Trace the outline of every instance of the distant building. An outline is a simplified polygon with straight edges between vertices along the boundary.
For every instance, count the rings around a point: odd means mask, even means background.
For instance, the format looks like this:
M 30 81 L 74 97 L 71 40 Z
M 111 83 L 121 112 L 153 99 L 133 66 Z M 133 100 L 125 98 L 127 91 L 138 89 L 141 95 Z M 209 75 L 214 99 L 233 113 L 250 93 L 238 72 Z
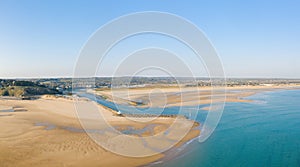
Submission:
M 274 84 L 261 84 L 264 86 L 274 86 Z
M 57 91 L 62 92 L 63 90 L 63 88 L 57 87 L 56 86 L 56 90 L 59 90 Z

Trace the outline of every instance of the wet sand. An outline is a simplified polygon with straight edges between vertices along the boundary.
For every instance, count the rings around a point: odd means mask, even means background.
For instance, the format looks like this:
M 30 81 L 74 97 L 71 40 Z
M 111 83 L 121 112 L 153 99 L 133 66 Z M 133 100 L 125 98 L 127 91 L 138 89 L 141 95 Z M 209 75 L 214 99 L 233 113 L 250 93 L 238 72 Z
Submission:
M 163 157 L 163 152 L 152 156 L 140 158 L 132 158 L 118 155 L 106 150 L 98 145 L 85 133 L 77 130 L 82 129 L 77 117 L 74 107 L 73 101 L 60 98 L 43 98 L 36 100 L 0 100 L 0 106 L 26 109 L 25 112 L 15 111 L 17 112 L 0 112 L 0 164 L 7 167 L 22 166 L 26 167 L 33 166 L 92 166 L 138 166 L 147 164 L 155 161 Z M 99 106 L 111 125 L 124 129 L 129 126 L 138 130 L 146 127 L 150 125 L 156 125 L 153 129 L 153 133 L 157 134 L 163 131 L 167 128 L 174 122 L 174 118 L 159 118 L 147 123 L 132 122 L 124 117 L 116 117 L 109 111 Z M 199 130 L 192 130 L 176 145 L 179 145 L 192 139 L 199 135 Z M 186 119 L 179 123 L 179 127 L 183 125 L 192 122 Z M 145 136 L 152 135 L 151 131 L 145 131 L 140 135 Z M 122 143 L 119 144 L 114 147 L 122 147 Z M 159 145 L 162 141 L 155 142 Z M 138 118 L 141 119 L 148 119 L 146 118 Z M 175 136 L 168 136 L 171 138 Z
M 140 158 L 132 158 L 118 155 L 106 150 L 95 143 L 87 134 L 83 132 L 75 111 L 73 101 L 62 98 L 53 98 L 50 96 L 35 100 L 26 100 L 0 99 L 0 109 L 12 108 L 17 112 L 0 112 L 0 164 L 3 166 L 26 166 L 87 166 L 140 166 L 154 162 L 164 157 L 164 153 L 159 153 L 152 156 Z M 115 113 L 99 105 L 102 113 L 110 124 L 120 131 L 134 128 L 134 130 L 142 132 L 137 136 L 149 136 L 163 132 L 173 123 L 175 118 L 165 118 L 161 117 L 146 123 L 134 122 L 123 117 L 115 116 Z M 158 91 L 154 91 L 154 96 L 159 95 L 161 90 L 166 94 L 167 106 L 206 104 L 210 103 L 212 98 L 215 98 L 218 102 L 218 97 L 212 97 L 209 88 L 204 88 L 200 89 L 200 95 L 194 92 L 195 88 L 187 88 L 181 91 L 185 92 L 186 100 L 182 103 L 180 98 L 177 98 L 178 88 L 165 88 Z M 226 102 L 249 102 L 243 98 L 254 94 L 257 92 L 279 89 L 294 89 L 294 86 L 274 86 L 270 87 L 262 86 L 260 87 L 235 87 L 227 89 Z M 127 104 L 129 100 L 137 100 L 143 98 L 149 98 L 148 93 L 152 91 L 148 89 L 130 89 L 132 99 L 123 98 L 118 102 Z M 199 130 L 193 129 L 181 140 L 175 145 L 177 147 L 199 135 Z M 191 121 L 182 118 L 176 126 L 176 129 L 188 124 L 194 124 L 193 127 L 198 126 Z M 111 92 L 107 90 L 102 91 L 98 91 L 97 94 L 110 98 Z M 151 106 L 161 106 L 160 100 L 156 101 L 152 99 Z M 168 138 L 175 139 L 178 134 L 169 134 Z M 152 141 L 153 143 L 159 145 L 164 143 L 160 141 Z M 115 145 L 115 147 L 123 147 L 122 143 Z M 150 118 L 135 118 L 145 121 Z M 144 131 L 148 126 L 152 126 L 152 129 Z M 134 146 L 133 150 L 144 146 Z M 119 90 L 122 95 L 125 90 Z M 222 97 L 222 92 L 219 93 Z
M 299 85 L 276 85 L 274 86 L 239 86 L 223 88 L 215 88 L 213 93 L 211 87 L 176 87 L 174 86 L 169 88 L 165 87 L 138 88 L 134 88 L 126 89 L 122 88 L 118 89 L 99 89 L 96 91 L 90 91 L 109 100 L 120 104 L 135 105 L 139 107 L 160 107 L 183 106 L 193 106 L 202 104 L 206 104 L 222 102 L 251 102 L 243 98 L 253 95 L 258 92 L 280 89 L 291 89 L 300 88 Z

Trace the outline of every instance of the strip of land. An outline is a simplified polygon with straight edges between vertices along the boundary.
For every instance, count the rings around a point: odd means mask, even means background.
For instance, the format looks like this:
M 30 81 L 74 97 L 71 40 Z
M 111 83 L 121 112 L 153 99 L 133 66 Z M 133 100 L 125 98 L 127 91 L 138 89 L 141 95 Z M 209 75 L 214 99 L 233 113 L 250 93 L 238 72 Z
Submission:
M 146 88 L 131 88 L 127 89 L 123 88 L 105 89 L 96 89 L 96 91 L 90 91 L 104 98 L 115 103 L 130 105 L 134 105 L 138 107 L 161 107 L 184 106 L 193 106 L 201 104 L 206 104 L 222 102 L 249 102 L 251 101 L 244 98 L 254 94 L 258 92 L 285 89 L 295 89 L 300 88 L 300 86 L 295 84 L 280 84 L 282 85 L 250 86 L 239 86 L 229 87 L 225 88 L 217 87 L 213 89 L 210 87 L 182 87 L 178 86 L 168 87 Z

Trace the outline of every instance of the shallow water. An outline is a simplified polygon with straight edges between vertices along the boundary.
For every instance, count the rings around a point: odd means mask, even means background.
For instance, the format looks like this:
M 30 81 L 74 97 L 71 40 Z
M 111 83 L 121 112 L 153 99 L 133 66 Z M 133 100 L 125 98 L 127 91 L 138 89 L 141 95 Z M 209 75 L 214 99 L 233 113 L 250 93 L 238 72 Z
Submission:
M 184 116 L 188 118 L 196 118 L 195 109 L 196 111 L 200 108 L 207 106 L 207 105 L 194 106 L 176 107 L 169 107 L 163 108 L 157 107 L 149 108 L 137 107 L 133 106 L 116 104 L 110 101 L 108 101 L 104 99 L 99 96 L 95 96 L 92 94 L 82 91 L 80 92 L 76 92 L 79 96 L 88 98 L 89 99 L 98 102 L 98 103 L 116 111 L 121 111 L 122 114 L 126 114 L 131 115 L 129 114 L 138 115 L 147 115 L 147 114 L 152 116 L 155 115 L 180 115 Z M 204 120 L 205 116 L 201 116 L 203 117 L 199 117 L 199 119 Z M 206 115 L 206 113 L 199 113 L 202 114 Z
M 140 136 L 144 133 L 148 132 L 151 133 L 152 136 L 154 133 L 154 129 L 156 125 L 154 124 L 150 124 L 152 125 L 149 125 L 145 127 L 140 129 L 136 129 L 136 128 L 132 126 L 127 126 L 124 130 L 124 127 L 116 127 L 114 128 L 119 129 L 120 132 L 124 134 L 131 135 L 140 135 Z
M 173 155 L 168 155 L 164 159 L 149 165 L 152 166 L 165 166 L 163 167 L 184 166 L 195 167 L 226 166 L 230 167 L 241 166 L 251 167 L 256 166 L 278 166 L 282 167 L 291 166 L 300 166 L 300 99 L 300 90 L 286 90 L 260 93 L 247 98 L 254 101 L 250 103 L 227 103 L 221 120 L 213 135 L 207 141 L 200 143 L 195 140 L 189 144 L 182 147 L 171 150 Z M 178 114 L 181 107 L 170 107 L 163 110 L 156 108 L 152 109 L 150 113 L 161 114 Z M 97 97 L 97 102 L 115 110 L 121 109 L 112 103 Z M 196 119 L 200 123 L 204 121 L 208 111 L 199 110 Z M 181 114 L 189 117 L 191 112 L 195 110 L 194 106 L 184 107 Z M 123 105 L 121 108 L 123 113 L 132 113 L 132 107 Z M 147 109 L 134 110 L 134 114 L 147 112 Z M 86 97 L 92 98 L 92 95 L 83 94 Z M 174 154 L 177 157 L 174 160 Z
M 255 101 L 252 103 L 228 103 L 225 108 L 222 118 L 217 128 L 211 137 L 203 143 L 196 142 L 190 143 L 180 157 L 166 161 L 162 160 L 162 162 L 153 166 L 162 166 L 166 167 L 177 166 L 202 167 L 219 166 L 226 166 L 230 167 L 241 166 L 251 167 L 256 166 L 278 166 L 283 167 L 290 166 L 295 167 L 300 166 L 300 102 L 300 90 L 290 90 L 288 91 L 281 91 L 260 93 L 248 98 Z M 203 119 L 201 115 L 198 115 L 197 120 Z

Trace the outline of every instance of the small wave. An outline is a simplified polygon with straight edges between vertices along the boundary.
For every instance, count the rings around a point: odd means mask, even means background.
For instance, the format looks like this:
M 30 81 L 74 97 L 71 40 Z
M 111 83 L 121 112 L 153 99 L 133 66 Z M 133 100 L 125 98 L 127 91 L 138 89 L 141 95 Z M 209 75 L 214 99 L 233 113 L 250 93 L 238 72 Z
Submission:
M 261 100 L 255 100 L 250 103 L 259 104 L 267 104 L 267 101 Z
M 156 161 L 154 162 L 147 165 L 148 166 L 157 165 L 160 164 L 161 164 L 165 161 Z

